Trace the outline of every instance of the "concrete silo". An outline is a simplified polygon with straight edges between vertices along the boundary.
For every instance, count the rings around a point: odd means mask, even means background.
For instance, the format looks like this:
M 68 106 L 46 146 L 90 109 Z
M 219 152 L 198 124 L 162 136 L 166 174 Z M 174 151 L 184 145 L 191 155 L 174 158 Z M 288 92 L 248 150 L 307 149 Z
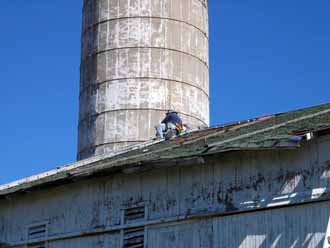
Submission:
M 150 140 L 155 134 L 154 127 L 164 116 L 168 108 L 178 111 L 184 122 L 193 128 L 209 125 L 209 88 L 208 33 L 208 17 L 207 0 L 85 0 L 83 10 L 80 100 L 78 152 L 78 159 L 84 158 L 117 150 L 122 147 Z

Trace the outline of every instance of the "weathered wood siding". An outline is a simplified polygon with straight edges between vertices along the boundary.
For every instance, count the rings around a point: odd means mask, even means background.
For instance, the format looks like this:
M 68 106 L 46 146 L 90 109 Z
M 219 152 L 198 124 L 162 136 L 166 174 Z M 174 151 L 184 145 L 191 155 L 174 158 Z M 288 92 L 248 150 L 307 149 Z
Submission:
M 214 218 L 208 221 L 199 221 L 172 226 L 155 228 L 148 233 L 148 247 L 157 247 L 170 248 L 174 247 L 183 248 L 211 248 L 215 247 L 219 248 L 238 247 L 245 248 L 256 247 L 260 248 L 277 247 L 284 247 L 288 248 L 301 247 L 317 247 L 322 248 L 324 244 L 325 232 L 327 231 L 330 213 L 330 207 L 329 203 L 318 203 L 320 204 L 289 207 L 288 208 L 254 212 L 222 217 Z M 329 247 L 327 240 L 325 240 L 325 247 Z
M 122 247 L 122 231 L 131 226 L 122 222 L 123 209 L 142 202 L 146 205 L 145 221 L 137 224 L 145 227 L 145 247 L 287 247 L 322 247 L 330 215 L 329 189 L 330 165 L 330 136 L 325 136 L 305 143 L 301 149 L 293 150 L 229 153 L 207 161 L 204 165 L 186 166 L 167 168 L 132 174 L 119 174 L 101 178 L 79 182 L 15 196 L 0 202 L 0 242 L 19 245 L 25 243 L 27 236 L 27 227 L 34 223 L 48 221 L 49 247 Z M 305 203 L 315 201 L 309 205 Z

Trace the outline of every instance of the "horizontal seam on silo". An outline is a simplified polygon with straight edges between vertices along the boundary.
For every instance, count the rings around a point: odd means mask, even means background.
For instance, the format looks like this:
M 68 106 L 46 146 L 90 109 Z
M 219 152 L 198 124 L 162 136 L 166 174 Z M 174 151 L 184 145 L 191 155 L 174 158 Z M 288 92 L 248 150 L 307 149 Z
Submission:
M 142 47 L 138 46 L 133 46 L 135 47 L 125 47 L 111 48 L 98 51 L 96 51 L 84 57 L 82 57 L 81 64 L 85 63 L 86 61 L 92 57 L 97 56 L 103 53 L 119 50 L 132 49 L 153 49 L 166 50 L 170 51 L 184 54 L 188 56 L 190 56 L 198 60 L 209 70 L 209 64 L 197 56 L 187 52 L 176 49 L 171 48 L 159 47 L 146 46 Z
M 126 17 L 123 17 L 106 19 L 92 24 L 85 28 L 82 32 L 81 36 L 83 36 L 91 30 L 102 24 L 109 22 L 120 20 L 129 19 L 154 19 L 165 20 L 182 23 L 192 27 L 199 31 L 209 42 L 209 39 L 207 34 L 208 33 L 204 31 L 199 27 L 193 24 L 182 20 L 171 18 L 166 17 L 150 16 L 134 16 L 128 17 L 130 16 Z
M 209 100 L 210 98 L 210 97 L 208 93 L 203 89 L 202 88 L 188 82 L 177 80 L 163 78 L 153 77 L 131 77 L 127 78 L 119 78 L 101 81 L 94 84 L 91 84 L 83 88 L 80 92 L 79 98 L 80 97 L 81 97 L 84 92 L 88 89 L 94 86 L 100 86 L 107 83 L 115 82 L 115 81 L 128 80 L 132 79 L 135 80 L 140 80 L 144 79 L 149 80 L 147 79 L 154 80 L 158 80 L 175 83 L 184 84 L 195 88 L 203 92 L 203 95 L 204 93 Z M 117 84 L 121 82 L 117 82 L 112 84 Z M 125 82 L 127 81 L 123 82 L 121 83 L 127 83 Z
M 148 108 L 124 108 L 120 109 L 117 109 L 102 111 L 99 112 L 88 116 L 80 120 L 79 119 L 78 126 L 79 128 L 80 124 L 90 118 L 94 117 L 108 113 L 124 111 L 131 111 L 144 110 L 148 110 L 162 112 L 166 112 L 170 109 L 166 109 Z M 193 115 L 185 113 L 178 111 L 176 111 L 178 114 L 190 117 L 196 119 L 201 122 L 205 125 L 208 126 L 203 120 Z
M 119 144 L 126 143 L 142 143 L 147 141 L 149 140 L 134 140 L 132 141 L 116 141 L 104 143 L 93 145 L 89 145 L 91 146 L 86 147 L 79 151 L 79 154 L 84 153 L 84 152 L 94 148 L 96 148 L 107 145 Z

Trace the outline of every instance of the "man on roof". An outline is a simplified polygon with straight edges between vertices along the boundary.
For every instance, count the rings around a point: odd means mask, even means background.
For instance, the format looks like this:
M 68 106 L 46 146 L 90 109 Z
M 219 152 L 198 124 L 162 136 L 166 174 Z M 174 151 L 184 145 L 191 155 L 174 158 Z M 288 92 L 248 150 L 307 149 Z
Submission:
M 166 114 L 165 118 L 162 121 L 159 125 L 155 127 L 156 129 L 156 137 L 161 139 L 165 137 L 166 140 L 168 140 L 175 136 L 176 136 L 183 132 L 183 130 L 184 130 L 182 121 L 177 112 L 172 110 L 169 110 Z

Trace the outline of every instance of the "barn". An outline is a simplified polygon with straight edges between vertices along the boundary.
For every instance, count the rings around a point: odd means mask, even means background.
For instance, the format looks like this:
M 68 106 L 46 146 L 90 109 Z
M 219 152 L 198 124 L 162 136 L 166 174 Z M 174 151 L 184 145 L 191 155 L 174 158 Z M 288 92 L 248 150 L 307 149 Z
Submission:
M 17 181 L 0 187 L 0 247 L 59 248 L 85 247 L 104 248 L 116 247 L 131 248 L 177 248 L 280 247 L 330 247 L 330 103 L 317 106 L 253 119 L 211 128 L 207 128 L 184 134 L 169 141 L 154 140 L 109 153 L 91 157 L 44 173 Z

